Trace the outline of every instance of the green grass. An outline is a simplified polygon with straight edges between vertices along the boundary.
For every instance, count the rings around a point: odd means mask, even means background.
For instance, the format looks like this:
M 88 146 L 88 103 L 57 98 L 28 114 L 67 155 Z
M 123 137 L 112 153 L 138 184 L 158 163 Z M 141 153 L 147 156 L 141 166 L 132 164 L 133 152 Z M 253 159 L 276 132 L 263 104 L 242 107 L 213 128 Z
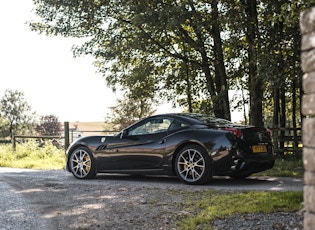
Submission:
M 258 176 L 269 176 L 288 177 L 303 177 L 304 175 L 304 170 L 303 163 L 302 159 L 276 159 L 275 164 L 273 168 L 266 171 L 255 174 L 253 175 Z
M 8 145 L 0 145 L 0 167 L 22 168 L 35 169 L 45 169 L 49 170 L 54 169 L 61 169 L 65 167 L 65 154 L 63 149 L 58 149 L 53 145 L 47 142 L 44 147 L 40 147 L 34 142 L 26 142 L 28 143 L 18 144 L 17 145 L 16 151 L 13 150 L 12 145 L 6 144 Z
M 191 216 L 186 216 L 179 221 L 178 228 L 185 230 L 192 229 L 211 229 L 211 223 L 213 220 L 231 216 L 236 214 L 257 213 L 291 212 L 292 212 L 302 209 L 303 192 L 266 192 L 262 191 L 258 192 L 236 192 L 234 193 L 209 191 L 205 193 L 197 196 L 195 193 L 187 194 L 187 201 L 184 207 L 190 211 L 188 212 L 194 214 Z

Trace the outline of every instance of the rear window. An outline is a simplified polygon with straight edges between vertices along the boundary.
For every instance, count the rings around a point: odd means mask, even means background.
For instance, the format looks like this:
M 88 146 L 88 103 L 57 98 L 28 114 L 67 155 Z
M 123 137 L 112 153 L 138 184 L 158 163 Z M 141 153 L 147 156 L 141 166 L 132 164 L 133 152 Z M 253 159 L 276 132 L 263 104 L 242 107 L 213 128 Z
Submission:
M 227 120 L 210 116 L 201 114 L 193 113 L 189 113 L 191 114 L 185 114 L 184 116 L 190 117 L 194 119 L 198 120 L 203 123 L 206 124 L 213 124 L 211 123 L 220 124 L 231 124 L 231 122 Z
M 177 119 L 173 119 L 175 120 L 173 121 L 169 128 L 169 131 L 181 129 L 182 128 L 187 127 L 187 124 Z

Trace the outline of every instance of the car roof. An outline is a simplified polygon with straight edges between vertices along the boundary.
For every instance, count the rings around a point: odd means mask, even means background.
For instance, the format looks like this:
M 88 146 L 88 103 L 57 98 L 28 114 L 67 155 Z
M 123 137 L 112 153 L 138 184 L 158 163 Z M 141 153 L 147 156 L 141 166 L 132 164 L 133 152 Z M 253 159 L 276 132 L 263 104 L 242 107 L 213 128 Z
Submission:
M 202 124 L 231 124 L 231 121 L 226 120 L 224 119 L 218 118 L 204 114 L 198 113 L 170 113 L 166 114 L 161 114 L 156 116 L 166 116 L 180 119 L 185 122 L 191 125 Z

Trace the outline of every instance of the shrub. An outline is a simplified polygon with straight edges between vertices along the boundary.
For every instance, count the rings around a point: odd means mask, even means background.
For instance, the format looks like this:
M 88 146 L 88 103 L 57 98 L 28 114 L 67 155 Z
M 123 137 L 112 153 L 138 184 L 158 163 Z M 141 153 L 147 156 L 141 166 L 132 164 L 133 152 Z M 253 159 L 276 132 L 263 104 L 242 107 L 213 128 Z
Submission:
M 37 143 L 32 141 L 24 143 L 18 144 L 15 152 L 12 148 L 12 145 L 0 145 L 0 167 L 24 168 L 43 169 L 60 169 L 64 168 L 65 164 L 65 155 L 63 149 L 58 149 L 52 144 L 47 142 L 43 147 L 39 147 Z

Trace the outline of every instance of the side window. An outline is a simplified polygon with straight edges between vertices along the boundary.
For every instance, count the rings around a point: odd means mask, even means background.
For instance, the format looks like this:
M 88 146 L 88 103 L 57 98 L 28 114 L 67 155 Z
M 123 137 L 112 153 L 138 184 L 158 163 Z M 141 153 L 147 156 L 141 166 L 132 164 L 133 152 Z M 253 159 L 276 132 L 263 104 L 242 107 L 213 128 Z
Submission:
M 177 130 L 187 126 L 188 125 L 183 122 L 179 120 L 173 120 L 173 121 L 169 128 L 170 131 Z
M 153 118 L 149 120 L 148 120 L 145 122 L 140 124 L 136 127 L 134 127 L 131 129 L 129 129 L 129 135 L 142 135 L 158 133 L 167 131 L 171 124 L 173 119 L 165 118 Z

